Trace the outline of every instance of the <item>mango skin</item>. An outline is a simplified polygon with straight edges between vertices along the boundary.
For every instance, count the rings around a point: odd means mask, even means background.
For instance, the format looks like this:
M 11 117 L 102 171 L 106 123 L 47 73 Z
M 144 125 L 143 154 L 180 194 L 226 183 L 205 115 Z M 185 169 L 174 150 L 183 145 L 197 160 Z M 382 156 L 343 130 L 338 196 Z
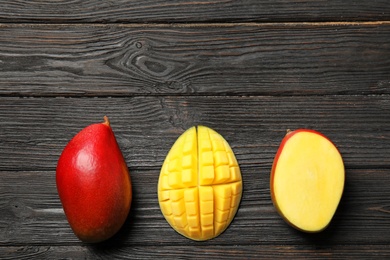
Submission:
M 105 116 L 105 122 L 88 126 L 79 132 L 67 145 L 60 156 L 56 170 L 56 181 L 58 193 L 68 221 L 74 233 L 81 241 L 89 243 L 95 243 L 103 241 L 113 236 L 123 225 L 131 208 L 132 192 L 131 181 L 128 169 L 113 132 L 109 124 L 108 118 Z

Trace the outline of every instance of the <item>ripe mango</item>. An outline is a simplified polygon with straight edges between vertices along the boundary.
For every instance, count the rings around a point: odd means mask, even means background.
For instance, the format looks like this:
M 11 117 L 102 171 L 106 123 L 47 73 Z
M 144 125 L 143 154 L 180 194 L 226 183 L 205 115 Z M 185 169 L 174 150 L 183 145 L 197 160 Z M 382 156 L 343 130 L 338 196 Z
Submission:
M 343 159 L 337 147 L 325 136 L 321 133 L 310 129 L 296 129 L 298 130 L 288 132 L 281 143 L 274 160 L 270 180 L 270 189 L 272 201 L 278 212 L 288 224 L 301 231 L 312 233 L 324 230 L 330 223 L 335 213 L 341 199 L 343 193 L 345 178 L 345 173 Z
M 230 224 L 237 212 L 242 195 L 242 179 L 239 165 L 231 148 L 225 139 L 215 131 L 205 126 L 194 126 L 183 133 L 173 145 L 164 162 L 161 170 L 158 185 L 158 196 L 160 208 L 165 218 L 172 228 L 185 237 L 198 241 L 211 239 L 221 234 Z
M 56 181 L 58 193 L 68 221 L 73 231 L 78 238 L 85 242 L 94 243 L 103 241 L 113 236 L 123 225 L 128 215 L 131 206 L 132 194 L 131 180 L 128 169 L 109 122 L 108 118 L 104 117 L 104 123 L 93 124 L 83 129 L 66 145 L 59 159 L 56 171 Z

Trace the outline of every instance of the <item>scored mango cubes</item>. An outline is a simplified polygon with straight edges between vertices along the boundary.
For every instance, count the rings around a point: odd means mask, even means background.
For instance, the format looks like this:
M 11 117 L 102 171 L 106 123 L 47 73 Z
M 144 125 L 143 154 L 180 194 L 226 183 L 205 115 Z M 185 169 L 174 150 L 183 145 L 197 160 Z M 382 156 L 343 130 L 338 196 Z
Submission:
M 228 143 L 220 134 L 205 126 L 194 126 L 182 134 L 173 145 L 166 158 L 162 167 L 158 184 L 158 196 L 160 208 L 167 222 L 179 233 L 188 238 L 199 241 L 211 239 L 219 235 L 228 227 L 236 213 L 242 196 L 242 179 L 240 169 L 234 154 Z

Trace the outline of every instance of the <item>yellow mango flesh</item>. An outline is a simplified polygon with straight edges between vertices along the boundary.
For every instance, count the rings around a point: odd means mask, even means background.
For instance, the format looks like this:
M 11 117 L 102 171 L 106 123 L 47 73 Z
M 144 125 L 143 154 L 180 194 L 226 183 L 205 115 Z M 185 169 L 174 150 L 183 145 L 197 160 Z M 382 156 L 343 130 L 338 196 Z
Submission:
M 340 153 L 331 141 L 319 133 L 312 131 L 298 131 L 288 134 L 282 144 L 275 160 L 271 180 L 271 194 L 274 203 L 279 212 L 289 224 L 300 230 L 308 232 L 319 232 L 328 226 L 337 208 L 343 192 L 345 178 L 344 169 L 344 165 Z
M 205 126 L 191 127 L 179 137 L 170 150 L 165 160 L 161 170 L 158 185 L 158 195 L 160 208 L 167 222 L 179 233 L 188 238 L 199 241 L 211 239 L 219 235 L 228 227 L 236 213 L 242 196 L 242 182 L 241 173 L 235 156 L 229 145 L 223 137 L 213 130 Z

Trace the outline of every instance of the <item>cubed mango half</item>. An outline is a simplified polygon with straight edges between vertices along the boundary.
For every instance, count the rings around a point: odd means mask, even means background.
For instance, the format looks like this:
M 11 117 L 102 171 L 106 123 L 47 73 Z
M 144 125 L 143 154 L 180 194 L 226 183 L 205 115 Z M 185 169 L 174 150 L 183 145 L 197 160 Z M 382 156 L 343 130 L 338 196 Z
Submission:
M 232 149 L 224 138 L 214 130 L 204 126 L 194 126 L 183 133 L 173 145 L 164 162 L 161 170 L 158 185 L 158 196 L 160 208 L 167 222 L 179 233 L 188 238 L 199 241 L 208 240 L 218 236 L 229 226 L 237 211 L 242 197 L 242 179 L 240 169 Z

